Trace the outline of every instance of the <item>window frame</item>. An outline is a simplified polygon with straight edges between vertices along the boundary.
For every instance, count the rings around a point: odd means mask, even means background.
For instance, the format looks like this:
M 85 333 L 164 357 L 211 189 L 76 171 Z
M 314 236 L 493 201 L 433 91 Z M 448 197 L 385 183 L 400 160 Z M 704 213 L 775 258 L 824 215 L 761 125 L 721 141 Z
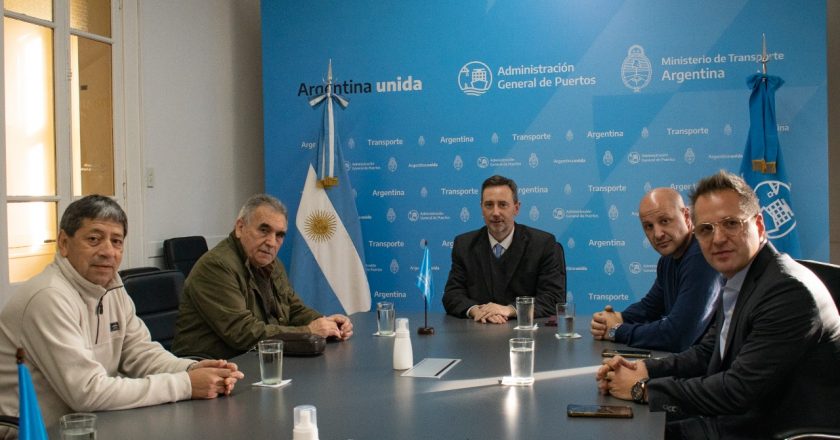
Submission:
M 111 37 L 105 37 L 70 28 L 70 0 L 53 0 L 53 22 L 5 10 L 0 3 L 3 16 L 50 28 L 53 32 L 53 51 L 56 194 L 49 196 L 11 196 L 7 194 L 6 173 L 6 161 L 5 64 L 0 62 L 0 83 L 5 84 L 0 89 L 0 102 L 4 103 L 0 108 L 0 172 L 0 261 L 7 262 L 0 265 L 0 288 L 6 294 L 0 294 L 0 308 L 20 283 L 11 283 L 9 269 L 8 204 L 28 202 L 56 202 L 57 220 L 70 203 L 79 198 L 73 195 L 73 172 L 70 89 L 72 72 L 70 66 L 70 41 L 72 36 L 94 40 L 111 45 L 112 69 L 111 75 L 112 103 L 114 198 L 128 212 L 132 211 L 126 200 L 139 200 L 142 196 L 138 190 L 130 198 L 128 194 L 127 143 L 126 131 L 139 132 L 139 109 L 129 111 L 126 107 L 126 94 L 130 93 L 139 99 L 139 79 L 137 74 L 126 75 L 125 64 L 137 66 L 137 0 L 110 0 L 111 26 Z M 125 247 L 124 262 L 142 259 L 141 246 Z M 4 21 L 0 21 L 0 60 L 4 60 L 5 36 Z M 130 23 L 133 34 L 128 39 L 133 46 L 126 47 L 126 36 L 124 32 L 124 20 Z M 132 224 L 135 231 L 142 231 L 142 219 L 138 217 Z M 126 119 L 126 113 L 131 113 L 134 118 L 130 124 Z M 125 60 L 126 51 L 134 56 L 133 60 Z M 139 152 L 133 155 L 132 159 L 143 159 Z M 125 10 L 132 14 L 126 20 Z M 126 88 L 126 83 L 132 83 L 133 87 Z

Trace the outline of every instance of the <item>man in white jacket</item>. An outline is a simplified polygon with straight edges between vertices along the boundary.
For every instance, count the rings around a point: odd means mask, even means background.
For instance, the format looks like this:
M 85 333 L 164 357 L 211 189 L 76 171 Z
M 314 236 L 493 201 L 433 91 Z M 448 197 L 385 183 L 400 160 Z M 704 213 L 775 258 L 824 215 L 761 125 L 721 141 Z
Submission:
M 120 206 L 108 197 L 91 195 L 70 204 L 61 219 L 55 260 L 42 271 L 19 288 L 0 313 L 0 414 L 18 415 L 18 389 L 15 356 L 17 347 L 24 348 L 45 423 L 52 426 L 64 413 L 124 409 L 194 398 L 214 398 L 222 394 L 230 394 L 236 381 L 244 377 L 235 364 L 222 360 L 195 361 L 176 357 L 151 340 L 146 326 L 136 315 L 133 303 L 124 289 L 117 271 L 122 258 L 123 244 L 127 231 L 127 218 Z

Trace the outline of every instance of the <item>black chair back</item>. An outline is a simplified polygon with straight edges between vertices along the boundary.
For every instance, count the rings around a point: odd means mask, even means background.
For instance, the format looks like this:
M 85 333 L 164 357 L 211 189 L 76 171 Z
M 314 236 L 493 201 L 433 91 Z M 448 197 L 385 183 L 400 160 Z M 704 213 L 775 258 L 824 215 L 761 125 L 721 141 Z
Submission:
M 0 415 L 0 439 L 18 439 L 19 433 L 19 421 L 18 417 L 6 415 Z
M 820 262 L 811 260 L 796 260 L 801 264 L 811 270 L 824 284 L 831 294 L 836 305 L 840 308 L 840 266 L 829 263 Z
M 121 278 L 125 278 L 127 276 L 141 273 L 154 272 L 161 269 L 157 267 L 136 267 L 134 268 L 130 268 L 119 270 L 119 274 Z
M 566 267 L 565 254 L 563 246 L 558 242 L 556 241 L 555 252 L 559 260 L 561 269 L 562 277 L 562 281 L 561 281 L 563 288 L 564 293 L 567 292 L 567 280 Z
M 186 279 L 189 274 L 196 261 L 208 250 L 207 242 L 203 236 L 190 236 L 186 237 L 178 237 L 165 240 L 163 244 L 164 263 L 165 269 L 176 269 L 181 271 Z
M 152 340 L 160 342 L 168 351 L 174 338 L 180 298 L 184 284 L 184 275 L 178 270 L 159 270 L 128 275 L 122 278 L 124 287 L 135 305 L 136 313 L 144 322 L 150 331 Z

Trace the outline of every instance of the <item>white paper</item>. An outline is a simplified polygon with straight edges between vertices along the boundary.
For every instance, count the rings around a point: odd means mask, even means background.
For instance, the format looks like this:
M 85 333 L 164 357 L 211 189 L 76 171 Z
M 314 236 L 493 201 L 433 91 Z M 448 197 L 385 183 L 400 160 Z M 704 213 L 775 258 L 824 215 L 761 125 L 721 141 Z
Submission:
M 279 388 L 284 386 L 288 384 L 293 380 L 291 379 L 286 379 L 277 384 L 265 384 L 261 381 L 252 384 L 252 386 L 262 387 L 275 388 Z
M 438 358 L 426 358 L 402 374 L 401 376 L 435 378 L 440 378 L 461 361 L 460 359 Z

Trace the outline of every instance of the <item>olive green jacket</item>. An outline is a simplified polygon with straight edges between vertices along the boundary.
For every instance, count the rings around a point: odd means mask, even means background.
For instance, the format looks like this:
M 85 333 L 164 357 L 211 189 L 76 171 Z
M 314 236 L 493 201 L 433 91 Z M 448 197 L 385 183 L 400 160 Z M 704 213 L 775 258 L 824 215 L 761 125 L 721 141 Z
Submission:
M 307 324 L 323 315 L 304 304 L 292 287 L 283 265 L 278 259 L 273 262 L 270 277 L 279 311 L 277 319 L 266 315 L 259 292 L 258 286 L 238 238 L 232 231 L 229 236 L 199 259 L 187 278 L 181 300 L 172 351 L 180 356 L 194 356 L 226 359 L 248 351 L 260 341 L 287 332 L 309 333 Z

